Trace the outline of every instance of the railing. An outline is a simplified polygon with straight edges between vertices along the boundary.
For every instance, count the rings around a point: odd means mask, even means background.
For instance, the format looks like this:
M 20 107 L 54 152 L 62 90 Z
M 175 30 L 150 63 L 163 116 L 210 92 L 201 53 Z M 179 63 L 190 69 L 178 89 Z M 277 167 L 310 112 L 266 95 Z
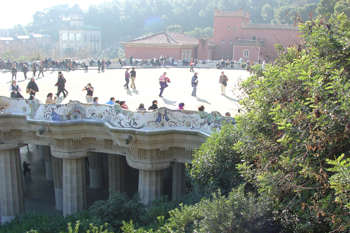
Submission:
M 236 39 L 235 44 L 235 45 L 246 46 L 257 46 L 261 47 L 265 46 L 265 40 L 260 40 L 244 39 Z
M 228 123 L 233 123 L 234 119 L 230 117 L 225 117 L 216 112 L 211 113 L 194 111 L 180 110 L 171 110 L 167 108 L 160 108 L 154 111 L 131 111 L 122 109 L 119 105 L 85 104 L 75 101 L 71 101 L 67 104 L 42 104 L 37 101 L 33 101 L 21 99 L 13 99 L 5 97 L 0 97 L 0 118 L 7 116 L 8 117 L 21 115 L 26 117 L 29 122 L 44 124 L 72 124 L 81 122 L 100 123 L 105 124 L 108 128 L 117 129 L 122 129 L 146 131 L 159 131 L 170 130 L 193 131 L 201 132 L 208 136 L 214 131 L 220 130 L 222 125 Z

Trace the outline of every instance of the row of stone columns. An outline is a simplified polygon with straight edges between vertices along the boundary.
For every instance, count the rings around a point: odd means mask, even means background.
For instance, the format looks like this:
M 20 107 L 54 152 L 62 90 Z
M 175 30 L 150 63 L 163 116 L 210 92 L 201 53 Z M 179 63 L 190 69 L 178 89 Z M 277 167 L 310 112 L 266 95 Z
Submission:
M 46 179 L 54 181 L 56 209 L 63 210 L 64 216 L 77 212 L 82 211 L 87 208 L 86 198 L 85 158 L 63 159 L 53 157 L 49 146 L 40 146 L 39 151 L 41 158 L 45 159 Z M 14 216 L 19 215 L 24 213 L 24 205 L 19 148 L 0 149 L 0 184 L 1 214 L 3 222 L 11 220 Z M 139 180 L 138 189 L 144 204 L 149 205 L 157 197 L 161 196 L 163 191 L 163 170 L 156 170 L 152 171 L 146 170 L 139 170 Z M 110 192 L 125 192 L 125 170 L 126 158 L 120 155 L 108 154 L 108 168 L 109 186 Z M 102 154 L 95 153 L 89 156 L 89 164 L 90 184 L 91 188 L 103 188 L 103 177 Z M 185 177 L 184 164 L 179 163 L 175 163 L 172 170 L 173 174 L 172 191 L 173 200 L 185 194 L 185 185 L 186 181 Z

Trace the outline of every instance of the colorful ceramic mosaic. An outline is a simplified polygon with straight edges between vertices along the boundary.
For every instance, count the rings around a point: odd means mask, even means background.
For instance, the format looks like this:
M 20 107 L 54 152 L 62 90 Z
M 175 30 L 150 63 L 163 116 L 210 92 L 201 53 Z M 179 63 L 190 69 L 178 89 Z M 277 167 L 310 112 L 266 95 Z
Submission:
M 124 110 L 118 105 L 86 104 L 76 101 L 72 101 L 67 104 L 42 104 L 37 101 L 33 101 L 21 99 L 12 99 L 5 97 L 0 97 L 0 114 L 26 115 L 28 120 L 42 122 L 52 122 L 62 124 L 76 122 L 89 122 L 106 123 L 111 128 L 132 129 L 148 131 L 171 130 L 171 129 L 182 130 L 188 130 L 199 131 L 205 133 L 210 134 L 215 130 L 220 130 L 221 126 L 226 123 L 233 123 L 235 119 L 221 116 L 218 112 L 209 113 L 183 110 L 171 110 L 167 108 L 160 108 L 154 111 L 136 111 Z

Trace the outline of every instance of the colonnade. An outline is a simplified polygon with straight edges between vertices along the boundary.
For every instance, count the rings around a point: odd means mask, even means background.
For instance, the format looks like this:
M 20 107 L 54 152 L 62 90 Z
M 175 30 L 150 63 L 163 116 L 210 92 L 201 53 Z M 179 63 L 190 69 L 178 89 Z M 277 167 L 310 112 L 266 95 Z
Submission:
M 86 194 L 86 172 L 89 172 L 90 187 L 97 189 L 102 188 L 104 184 L 103 175 L 103 153 L 87 152 L 78 156 L 65 156 L 52 152 L 50 146 L 39 146 L 39 153 L 41 158 L 45 160 L 46 179 L 54 182 L 55 199 L 56 209 L 62 210 L 64 216 L 87 209 Z M 21 165 L 19 149 L 23 145 L 13 143 L 7 144 L 0 144 L 0 190 L 1 212 L 2 222 L 11 221 L 16 215 L 20 215 L 25 212 L 22 182 Z M 139 169 L 138 190 L 141 195 L 141 199 L 144 204 L 150 205 L 155 198 L 163 194 L 163 167 L 152 167 L 147 170 Z M 108 184 L 110 192 L 125 192 L 125 175 L 126 157 L 122 155 L 112 154 L 108 154 Z M 185 194 L 186 181 L 184 164 L 174 162 L 172 170 L 172 198 L 176 199 Z M 86 157 L 88 157 L 89 168 L 86 170 Z

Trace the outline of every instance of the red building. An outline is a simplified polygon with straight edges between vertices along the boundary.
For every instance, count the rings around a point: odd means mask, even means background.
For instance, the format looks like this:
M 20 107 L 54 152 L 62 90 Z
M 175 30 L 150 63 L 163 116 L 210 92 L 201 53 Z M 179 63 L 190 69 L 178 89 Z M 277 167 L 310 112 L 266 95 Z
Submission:
M 229 59 L 238 60 L 241 58 L 245 60 L 249 60 L 255 62 L 261 59 L 272 60 L 278 55 L 274 45 L 280 43 L 282 46 L 287 47 L 291 45 L 295 41 L 299 42 L 298 33 L 299 29 L 295 26 L 286 24 L 282 25 L 278 24 L 268 24 L 250 23 L 250 15 L 242 9 L 234 12 L 221 11 L 216 8 L 214 12 L 214 44 L 216 44 L 213 56 L 213 59 Z
M 198 39 L 182 33 L 165 31 L 160 33 L 149 36 L 138 38 L 125 42 L 119 43 L 125 46 L 125 56 L 128 57 L 132 56 L 139 59 L 157 58 L 162 55 L 166 57 L 172 57 L 176 59 L 187 60 L 191 58 L 215 60 L 227 59 L 234 60 L 239 60 L 240 58 L 254 62 L 264 59 L 268 61 L 275 59 L 277 55 L 275 44 L 279 43 L 285 47 L 290 46 L 294 41 L 299 42 L 298 34 L 299 28 L 293 25 L 266 24 L 250 23 L 250 15 L 242 9 L 235 11 L 221 11 L 215 8 L 214 15 L 214 27 L 213 40 L 206 38 L 202 38 Z
M 142 59 L 158 58 L 162 55 L 165 57 L 171 57 L 175 59 L 188 60 L 192 58 L 206 59 L 210 56 L 215 45 L 207 41 L 209 40 L 205 38 L 198 39 L 183 33 L 165 31 L 163 32 L 144 37 L 137 38 L 126 42 L 121 42 L 119 43 L 125 46 L 125 57 L 133 56 L 133 58 Z

